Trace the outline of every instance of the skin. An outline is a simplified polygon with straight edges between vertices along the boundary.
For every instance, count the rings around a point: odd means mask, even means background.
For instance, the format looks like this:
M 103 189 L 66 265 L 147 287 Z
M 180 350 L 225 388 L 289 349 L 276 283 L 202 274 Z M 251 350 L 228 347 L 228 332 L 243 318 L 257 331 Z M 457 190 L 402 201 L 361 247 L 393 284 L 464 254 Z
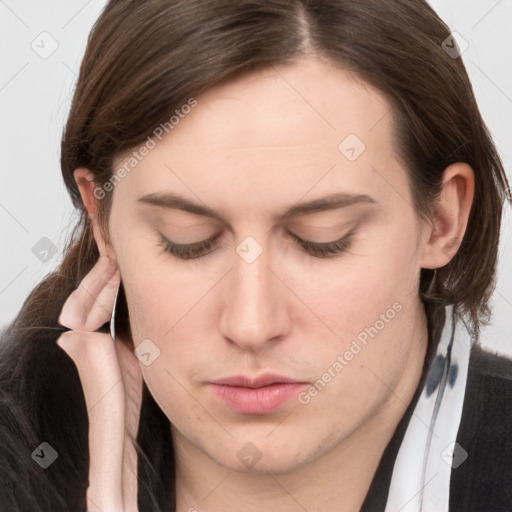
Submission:
M 130 417 L 129 431 L 135 433 L 141 377 L 170 421 L 176 456 L 177 511 L 224 511 L 359 510 L 383 452 L 418 385 L 427 348 L 427 321 L 418 293 L 420 269 L 441 267 L 451 260 L 465 231 L 474 192 L 473 170 L 460 162 L 445 169 L 441 199 L 431 222 L 419 218 L 414 209 L 406 170 L 393 152 L 391 107 L 380 93 L 351 73 L 318 58 L 306 57 L 291 65 L 268 69 L 211 89 L 197 98 L 198 105 L 115 187 L 110 222 L 112 246 L 106 246 L 97 222 L 93 175 L 88 169 L 77 169 L 74 174 L 93 225 L 100 253 L 118 269 L 126 292 L 134 346 L 149 338 L 161 353 L 149 366 L 133 363 L 133 356 L 116 346 L 122 372 L 128 368 L 135 384 L 112 404 L 118 427 Z M 233 412 L 211 392 L 206 382 L 230 375 L 277 373 L 315 384 L 349 348 L 358 335 L 381 318 L 398 303 L 401 310 L 305 405 L 293 397 L 274 413 L 256 416 Z M 278 224 L 273 218 L 291 206 L 335 193 L 368 194 L 375 202 L 291 217 Z M 144 194 L 172 192 L 222 214 L 227 223 L 186 212 L 139 203 Z M 185 261 L 163 251 L 158 231 L 177 244 L 196 243 L 217 234 L 221 236 L 209 255 Z M 286 231 L 315 243 L 332 242 L 354 229 L 350 247 L 331 259 L 308 254 Z M 337 148 L 348 134 L 356 134 L 367 149 L 352 163 Z M 84 338 L 68 333 L 68 350 L 84 375 L 88 372 L 83 349 Z M 119 374 L 112 356 L 108 379 L 99 373 L 88 381 L 98 399 Z M 135 510 L 136 487 L 129 470 L 123 469 L 124 510 Z M 264 251 L 249 264 L 235 250 L 250 235 Z M 249 442 L 262 457 L 249 468 L 237 454 Z M 133 465 L 133 455 L 125 445 L 124 458 L 102 464 Z M 97 267 L 98 280 L 105 285 L 113 275 Z M 111 291 L 103 298 L 111 309 Z M 100 426 L 89 438 L 103 435 Z M 108 335 L 102 335 L 103 350 L 107 345 Z M 115 169 L 127 161 L 120 156 Z

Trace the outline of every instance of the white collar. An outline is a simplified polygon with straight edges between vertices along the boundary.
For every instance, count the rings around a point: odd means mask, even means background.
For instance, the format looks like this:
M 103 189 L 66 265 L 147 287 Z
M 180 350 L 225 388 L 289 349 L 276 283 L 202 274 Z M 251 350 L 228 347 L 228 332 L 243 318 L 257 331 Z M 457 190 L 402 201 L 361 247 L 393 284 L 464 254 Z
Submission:
M 466 386 L 470 353 L 473 340 L 459 315 L 454 315 L 453 306 L 446 306 L 446 319 L 441 335 L 436 354 L 429 367 L 424 386 L 410 420 L 395 462 L 386 505 L 385 512 L 449 512 L 449 494 L 451 471 L 464 462 L 468 455 L 464 448 L 456 443 L 462 412 Z

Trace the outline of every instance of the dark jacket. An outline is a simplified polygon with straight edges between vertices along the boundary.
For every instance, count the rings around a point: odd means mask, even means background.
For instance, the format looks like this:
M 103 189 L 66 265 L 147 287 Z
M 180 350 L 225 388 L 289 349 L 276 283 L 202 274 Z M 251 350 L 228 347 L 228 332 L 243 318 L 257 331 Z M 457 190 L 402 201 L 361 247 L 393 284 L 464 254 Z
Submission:
M 85 402 L 74 362 L 54 343 L 63 329 L 55 327 L 44 330 L 26 330 L 23 336 L 3 335 L 0 342 L 0 493 L 0 512 L 35 511 L 53 512 L 64 511 L 85 511 L 85 497 L 88 475 L 88 423 Z M 472 349 L 461 424 L 456 441 L 468 452 L 468 458 L 457 468 L 452 470 L 450 508 L 451 512 L 512 512 L 512 360 L 492 353 L 475 344 Z M 383 512 L 385 505 L 394 461 L 414 407 L 419 397 L 426 372 L 424 371 L 420 385 L 384 453 L 362 508 L 363 512 Z M 155 441 L 165 447 L 168 440 L 159 432 L 168 430 L 162 413 L 146 405 L 143 398 L 141 417 L 149 418 L 152 426 L 147 447 Z M 59 455 L 47 469 L 40 467 L 41 443 L 47 442 Z M 160 461 L 156 464 L 163 472 L 173 455 L 159 448 Z M 139 512 L 158 510 L 149 506 L 139 490 Z M 56 496 L 60 493 L 65 497 L 61 502 Z M 145 440 L 139 437 L 138 441 L 144 447 Z
M 493 353 L 479 345 L 474 344 L 471 351 L 467 382 L 461 421 L 456 441 L 468 454 L 467 458 L 458 468 L 452 468 L 450 487 L 450 512 L 512 512 L 512 359 Z M 421 383 L 411 403 L 406 411 L 382 457 L 361 511 L 366 512 L 384 512 L 394 462 L 409 421 L 422 389 Z

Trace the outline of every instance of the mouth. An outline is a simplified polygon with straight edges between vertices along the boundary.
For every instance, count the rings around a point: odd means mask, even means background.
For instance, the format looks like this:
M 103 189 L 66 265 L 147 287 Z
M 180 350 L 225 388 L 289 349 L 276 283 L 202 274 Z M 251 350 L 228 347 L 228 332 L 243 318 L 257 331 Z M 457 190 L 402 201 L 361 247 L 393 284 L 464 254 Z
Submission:
M 255 378 L 241 375 L 224 378 L 208 383 L 215 396 L 231 409 L 238 413 L 256 415 L 268 414 L 276 411 L 292 398 L 297 396 L 309 383 L 279 375 L 267 374 Z

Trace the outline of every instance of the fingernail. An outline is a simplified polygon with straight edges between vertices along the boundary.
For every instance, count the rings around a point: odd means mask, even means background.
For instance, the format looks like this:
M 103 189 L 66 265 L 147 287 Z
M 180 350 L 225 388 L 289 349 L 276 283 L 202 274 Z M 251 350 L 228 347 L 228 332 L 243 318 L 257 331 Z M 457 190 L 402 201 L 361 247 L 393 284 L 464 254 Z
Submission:
M 109 283 L 114 282 L 118 280 L 119 280 L 120 276 L 119 270 L 117 269 L 116 269 L 110 278 L 108 282 Z
M 105 258 L 103 259 L 107 262 L 104 264 L 107 272 L 112 272 L 117 268 L 117 264 L 108 256 L 104 255 L 105 256 L 100 256 L 100 258 Z
M 118 268 L 117 262 L 109 257 L 109 261 L 110 265 L 116 269 Z
M 59 337 L 56 342 L 56 344 L 60 347 L 66 352 L 67 352 L 68 346 L 67 342 L 61 337 Z

